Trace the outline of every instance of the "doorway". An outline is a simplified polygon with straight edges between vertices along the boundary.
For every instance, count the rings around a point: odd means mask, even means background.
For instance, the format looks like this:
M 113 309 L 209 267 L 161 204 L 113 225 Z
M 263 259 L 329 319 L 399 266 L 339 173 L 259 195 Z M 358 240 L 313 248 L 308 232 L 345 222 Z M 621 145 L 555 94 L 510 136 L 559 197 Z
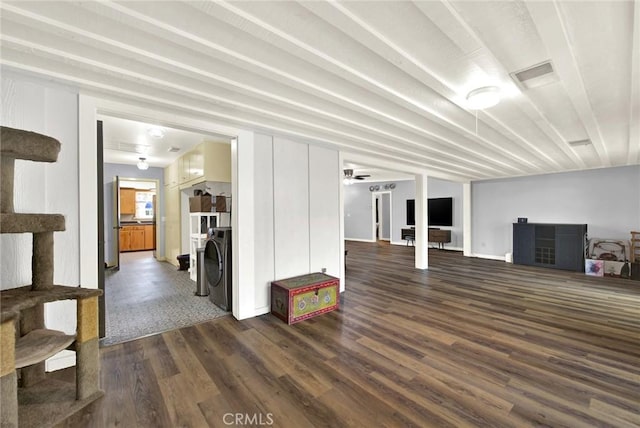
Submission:
M 113 181 L 113 196 L 112 239 L 107 241 L 108 252 L 110 259 L 107 265 L 119 269 L 120 263 L 129 260 L 136 260 L 146 257 L 157 257 L 158 229 L 159 210 L 158 205 L 159 180 L 142 178 L 127 178 L 116 176 Z M 124 255 L 138 253 L 128 257 L 123 257 Z
M 167 196 L 171 192 L 181 194 L 179 184 L 168 181 L 166 166 L 177 164 L 185 153 L 191 153 L 194 147 L 207 141 L 221 140 L 221 137 L 177 128 L 162 127 L 163 136 L 150 133 L 158 127 L 147 123 L 116 116 L 99 114 L 104 139 L 102 162 L 98 156 L 98 170 L 103 169 L 100 185 L 104 195 L 101 199 L 104 237 L 102 263 L 108 267 L 101 287 L 104 291 L 104 317 L 101 321 L 101 345 L 110 345 L 173 329 L 187 326 L 226 315 L 225 311 L 212 304 L 208 298 L 195 296 L 196 284 L 190 279 L 188 271 L 180 270 L 168 261 L 167 244 L 167 209 L 180 221 L 181 211 L 189 212 L 189 206 L 182 207 L 179 198 L 175 201 Z M 177 254 L 182 254 L 187 246 L 180 247 L 180 237 L 186 232 L 178 227 L 176 231 L 178 245 Z M 179 173 L 192 172 L 192 165 L 181 162 Z
M 372 232 L 373 240 L 377 242 L 382 241 L 391 242 L 392 218 L 392 193 L 389 191 L 384 191 L 380 192 L 372 192 L 372 220 L 373 228 Z

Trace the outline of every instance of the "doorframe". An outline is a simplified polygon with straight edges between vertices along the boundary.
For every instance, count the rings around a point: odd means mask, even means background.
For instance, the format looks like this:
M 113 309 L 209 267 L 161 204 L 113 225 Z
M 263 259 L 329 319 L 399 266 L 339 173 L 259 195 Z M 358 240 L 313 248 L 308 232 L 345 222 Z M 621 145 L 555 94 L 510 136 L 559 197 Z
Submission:
M 101 114 L 145 122 L 159 123 L 164 126 L 224 137 L 232 141 L 232 171 L 238 167 L 234 165 L 234 143 L 240 134 L 247 134 L 238 128 L 218 124 L 209 119 L 198 119 L 181 115 L 180 111 L 162 110 L 158 107 L 146 104 L 134 105 L 118 101 L 100 98 L 80 92 L 78 96 L 78 195 L 95 195 L 95 183 L 98 178 L 97 163 L 97 116 Z M 98 247 L 96 238 L 98 227 L 98 198 L 89 197 L 83 200 L 79 223 L 80 271 L 80 284 L 87 288 L 98 288 Z M 234 278 L 233 291 L 235 296 L 239 294 L 238 284 Z M 232 261 L 236 272 L 238 261 L 235 257 Z M 204 118 L 202 112 L 191 112 Z M 232 236 L 237 239 L 237 227 Z M 160 227 L 164 227 L 164 222 L 160 218 Z M 234 304 L 234 316 L 239 317 L 236 312 Z M 232 188 L 234 177 L 232 173 Z
M 97 157 L 96 161 L 97 173 L 97 185 L 98 219 L 98 261 L 97 265 L 98 275 L 98 288 L 104 291 L 98 300 L 99 312 L 99 338 L 106 337 L 106 323 L 105 282 L 105 241 L 106 239 L 104 231 L 105 227 L 104 220 L 105 216 L 104 209 L 104 182 L 103 178 L 104 172 L 104 161 L 103 156 L 104 152 L 103 129 L 103 122 L 97 119 L 96 124 L 97 139 L 96 137 L 97 151 Z
M 382 208 L 382 194 L 389 194 L 389 207 L 388 211 L 389 225 L 389 237 L 388 241 L 391 242 L 392 240 L 392 191 L 387 190 L 385 191 L 377 191 L 371 192 L 372 202 L 371 207 L 372 205 L 371 215 L 372 213 L 372 238 L 374 242 L 381 240 L 387 241 L 387 239 L 380 239 L 376 237 L 376 211 L 375 200 L 377 196 L 380 196 L 380 209 L 378 214 L 380 219 L 384 218 L 384 214 Z
M 157 260 L 156 251 L 157 253 L 157 248 L 160 242 L 159 235 L 160 229 L 158 225 L 160 217 L 159 214 L 159 208 L 158 197 L 160 190 L 160 180 L 158 179 L 140 177 L 138 178 L 134 178 L 119 176 L 115 176 L 114 181 L 117 177 L 117 191 L 114 186 L 114 190 L 116 193 L 113 198 L 118 200 L 118 204 L 114 204 L 114 223 L 117 222 L 117 225 L 120 226 L 119 212 L 120 198 L 120 190 L 122 185 L 122 181 L 152 182 L 155 184 L 156 202 L 154 205 L 154 213 L 156 230 L 155 231 L 155 241 L 156 243 L 154 251 L 154 256 Z M 113 242 L 118 242 L 118 239 L 119 229 L 113 229 L 114 238 Z M 119 244 L 116 250 L 118 260 L 119 258 Z

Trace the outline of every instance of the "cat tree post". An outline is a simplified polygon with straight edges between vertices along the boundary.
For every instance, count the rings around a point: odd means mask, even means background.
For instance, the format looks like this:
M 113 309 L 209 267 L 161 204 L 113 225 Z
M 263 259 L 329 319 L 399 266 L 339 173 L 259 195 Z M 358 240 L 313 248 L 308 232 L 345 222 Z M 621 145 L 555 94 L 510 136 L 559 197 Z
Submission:
M 0 410 L 0 426 L 10 428 L 17 427 L 18 419 L 17 380 L 17 374 L 15 368 L 15 318 L 11 318 L 2 321 L 0 325 L 0 396 L 2 399 L 2 407 Z
M 41 162 L 56 162 L 61 143 L 53 138 L 31 132 L 4 127 L 0 127 L 1 152 L 0 219 L 0 234 L 32 234 L 32 285 L 0 290 L 0 424 L 2 428 L 53 426 L 104 394 L 99 388 L 98 300 L 102 290 L 54 285 L 54 232 L 66 230 L 64 216 L 57 214 L 31 214 L 15 213 L 13 204 L 14 160 L 19 159 Z M 77 300 L 77 326 L 75 335 L 68 335 L 63 332 L 47 329 L 44 322 L 44 303 L 63 300 Z M 45 361 L 65 349 L 76 350 L 75 383 L 66 382 L 45 373 Z
M 13 186 L 14 172 L 15 158 L 3 155 L 0 159 L 1 172 L 0 179 L 0 212 L 7 213 L 14 213 L 13 200 Z

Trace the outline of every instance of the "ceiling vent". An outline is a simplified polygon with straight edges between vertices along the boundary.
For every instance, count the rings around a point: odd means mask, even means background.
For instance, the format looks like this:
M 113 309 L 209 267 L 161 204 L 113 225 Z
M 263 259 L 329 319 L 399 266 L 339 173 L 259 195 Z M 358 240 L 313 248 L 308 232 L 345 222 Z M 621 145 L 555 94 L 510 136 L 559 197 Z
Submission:
M 577 140 L 568 142 L 569 145 L 573 147 L 585 146 L 588 145 L 592 144 L 591 140 L 587 139 L 582 139 L 584 140 Z
M 169 146 L 168 152 L 175 153 L 175 152 L 179 152 L 180 150 L 180 148 L 179 147 L 171 146 L 170 148 Z
M 112 150 L 121 151 L 135 153 L 144 154 L 148 153 L 150 147 L 149 145 L 145 145 L 128 143 L 120 141 L 110 141 L 105 144 L 103 148 Z
M 559 79 L 550 60 L 510 74 L 511 77 L 518 86 L 523 89 L 530 89 L 546 85 L 558 81 Z

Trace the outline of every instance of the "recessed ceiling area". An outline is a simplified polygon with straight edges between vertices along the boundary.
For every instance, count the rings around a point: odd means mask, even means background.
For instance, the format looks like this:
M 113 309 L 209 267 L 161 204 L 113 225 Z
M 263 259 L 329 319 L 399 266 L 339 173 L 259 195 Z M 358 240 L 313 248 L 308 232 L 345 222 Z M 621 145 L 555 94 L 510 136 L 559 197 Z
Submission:
M 144 122 L 104 115 L 98 115 L 98 119 L 103 122 L 104 163 L 128 164 L 134 165 L 138 162 L 139 158 L 144 157 L 150 166 L 164 168 L 197 145 L 205 141 L 230 142 L 221 138 Z
M 0 3 L 1 63 L 4 69 L 36 74 L 77 88 L 85 94 L 154 108 L 200 120 L 315 142 L 347 152 L 426 171 L 429 175 L 459 181 L 486 179 L 638 164 L 640 155 L 640 6 L 635 1 L 431 1 L 336 1 L 186 2 L 4 1 Z M 481 87 L 498 87 L 501 101 L 494 106 L 472 111 L 466 96 Z M 530 70 L 545 63 L 553 73 Z M 575 146 L 569 142 L 589 140 L 592 144 Z

